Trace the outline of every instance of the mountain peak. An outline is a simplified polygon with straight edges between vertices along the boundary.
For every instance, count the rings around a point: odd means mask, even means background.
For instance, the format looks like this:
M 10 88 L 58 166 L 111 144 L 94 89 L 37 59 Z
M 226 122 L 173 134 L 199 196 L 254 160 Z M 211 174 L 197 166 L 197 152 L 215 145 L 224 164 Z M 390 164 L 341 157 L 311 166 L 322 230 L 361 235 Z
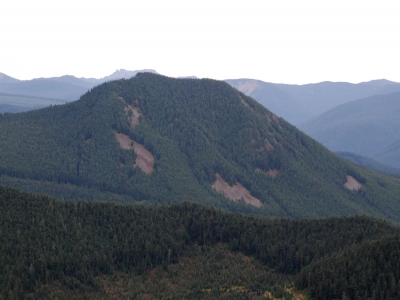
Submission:
M 3 83 L 15 83 L 19 82 L 19 80 L 11 77 L 3 73 L 0 73 L 0 82 Z
M 112 74 L 101 79 L 103 81 L 108 81 L 122 79 L 128 79 L 135 76 L 138 73 L 142 72 L 146 72 L 158 74 L 155 70 L 151 69 L 136 70 L 132 71 L 123 69 L 118 69 L 120 70 L 117 70 L 113 73 Z

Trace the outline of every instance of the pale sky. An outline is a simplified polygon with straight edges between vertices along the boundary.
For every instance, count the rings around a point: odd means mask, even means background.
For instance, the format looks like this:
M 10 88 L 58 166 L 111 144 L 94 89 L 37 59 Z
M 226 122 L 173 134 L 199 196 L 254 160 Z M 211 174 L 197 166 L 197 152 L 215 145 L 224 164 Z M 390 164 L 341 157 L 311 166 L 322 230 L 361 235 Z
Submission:
M 400 1 L 355 1 L 351 0 L 309 1 L 263 1 L 173 0 L 155 1 L 95 0 L 2 0 L 0 7 L 0 72 L 18 79 L 27 79 L 67 75 L 101 78 L 112 73 L 117 69 L 137 70 L 142 69 L 153 69 L 162 74 L 173 77 L 190 75 L 218 79 L 251 78 L 270 82 L 300 84 L 327 81 L 346 81 L 355 83 L 383 78 L 400 83 Z

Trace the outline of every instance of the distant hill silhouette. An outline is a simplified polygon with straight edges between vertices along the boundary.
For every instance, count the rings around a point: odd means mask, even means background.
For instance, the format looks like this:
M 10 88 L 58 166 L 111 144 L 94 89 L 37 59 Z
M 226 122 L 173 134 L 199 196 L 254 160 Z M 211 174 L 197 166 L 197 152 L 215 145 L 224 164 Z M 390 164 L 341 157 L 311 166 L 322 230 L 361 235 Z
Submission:
M 400 93 L 393 93 L 384 95 L 377 95 L 367 98 L 349 102 L 339 106 L 299 126 L 300 129 L 333 151 L 344 151 L 351 152 L 366 156 L 387 164 L 394 167 L 400 167 L 399 156 L 399 143 L 393 144 L 400 140 Z
M 356 163 L 365 167 L 373 169 L 383 173 L 391 174 L 396 175 L 400 175 L 400 168 L 393 167 L 392 165 L 385 164 L 377 161 L 371 158 L 357 154 L 349 152 L 343 152 L 337 152 L 335 153 L 341 157 L 348 159 Z
M 19 81 L 20 80 L 11 77 L 5 74 L 1 73 L 0 74 L 0 83 L 15 83 Z
M 29 80 L 21 80 L 15 79 L 4 74 L 0 73 L 0 113 L 9 112 L 21 112 L 53 105 L 77 100 L 82 95 L 95 86 L 107 81 L 115 80 L 124 78 L 128 79 L 134 76 L 139 72 L 148 72 L 157 73 L 156 71 L 147 69 L 146 70 L 132 71 L 121 69 L 110 75 L 100 79 L 90 78 L 79 78 L 69 75 L 65 75 L 60 77 L 40 78 Z
M 293 124 L 296 124 L 304 121 L 312 116 L 307 110 L 296 98 L 297 97 L 281 89 L 274 84 L 265 82 L 259 80 L 241 79 L 233 79 L 231 80 L 224 80 L 229 84 L 245 94 L 253 98 L 269 110 Z
M 335 107 L 353 100 L 359 99 L 379 94 L 386 94 L 396 92 L 400 92 L 400 84 L 386 80 L 376 80 L 355 84 L 343 82 L 324 82 L 312 84 L 298 85 L 266 83 L 258 80 L 248 79 L 242 79 L 238 80 L 225 80 L 229 83 L 247 95 L 249 95 L 275 113 L 294 125 L 298 125 Z
M 127 70 L 123 69 L 119 69 L 121 70 L 116 70 L 114 73 L 99 80 L 99 83 L 105 82 L 107 81 L 116 80 L 124 78 L 124 79 L 128 79 L 135 76 L 137 73 L 142 72 L 146 72 L 158 74 L 155 70 L 149 69 L 138 70 L 132 71 Z
M 399 140 L 385 147 L 372 155 L 372 157 L 384 163 L 389 164 L 398 168 L 400 168 L 400 140 Z

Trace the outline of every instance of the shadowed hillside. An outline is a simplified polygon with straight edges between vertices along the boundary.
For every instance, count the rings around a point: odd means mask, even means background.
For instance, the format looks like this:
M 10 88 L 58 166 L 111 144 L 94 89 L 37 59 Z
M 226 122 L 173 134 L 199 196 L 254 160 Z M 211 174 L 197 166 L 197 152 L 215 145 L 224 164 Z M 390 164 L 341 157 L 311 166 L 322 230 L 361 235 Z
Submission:
M 227 213 L 195 204 L 184 203 L 168 206 L 117 205 L 111 203 L 59 201 L 43 196 L 37 196 L 0 186 L 0 298 L 9 299 L 243 299 L 266 299 L 277 298 L 292 299 L 293 290 L 292 283 L 296 281 L 299 288 L 309 287 L 313 295 L 320 291 L 320 286 L 324 287 L 326 299 L 346 293 L 353 299 L 355 294 L 373 296 L 382 292 L 387 295 L 399 295 L 400 288 L 397 284 L 399 279 L 398 264 L 399 239 L 392 236 L 400 230 L 386 222 L 366 217 L 334 218 L 319 220 L 272 220 Z M 315 278 L 310 284 L 306 281 Z

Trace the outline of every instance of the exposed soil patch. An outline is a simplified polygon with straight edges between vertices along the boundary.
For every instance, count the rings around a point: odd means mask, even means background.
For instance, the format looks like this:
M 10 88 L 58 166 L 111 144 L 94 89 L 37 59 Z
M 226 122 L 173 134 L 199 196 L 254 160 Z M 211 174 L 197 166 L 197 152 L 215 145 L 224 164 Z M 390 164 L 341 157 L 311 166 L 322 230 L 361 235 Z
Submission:
M 280 118 L 274 114 L 272 114 L 272 118 L 274 121 L 279 123 L 280 119 L 279 121 Z
M 347 182 L 345 183 L 345 187 L 349 189 L 354 191 L 358 191 L 362 186 L 362 184 L 358 182 L 355 178 L 349 175 L 347 175 Z
M 124 149 L 129 150 L 134 149 L 133 142 L 130 138 L 130 137 L 126 135 L 121 133 L 116 133 L 118 132 L 114 131 L 114 134 L 116 138 L 119 143 L 121 148 Z
M 133 149 L 136 155 L 135 166 L 138 166 L 144 173 L 149 174 L 153 172 L 154 168 L 154 156 L 142 145 L 133 141 L 130 137 L 122 133 L 118 133 L 114 131 L 114 134 L 122 149 L 131 150 Z
M 264 171 L 258 168 L 256 168 L 256 172 L 261 173 L 267 174 L 273 178 L 271 179 L 275 179 L 278 174 L 279 174 L 279 170 L 276 169 L 270 170 L 267 172 Z
M 144 173 L 149 174 L 153 172 L 154 162 L 154 156 L 142 145 L 138 143 L 134 142 L 133 147 L 134 150 L 136 154 L 135 166 L 138 166 Z
M 134 108 L 133 106 L 129 105 L 124 109 L 127 115 L 131 125 L 131 128 L 133 128 L 137 125 L 139 124 L 139 120 L 140 114 L 138 108 Z
M 246 101 L 241 97 L 240 98 L 240 99 L 242 103 L 243 104 L 247 107 L 250 107 Z
M 292 294 L 292 295 L 294 299 L 295 300 L 305 300 L 306 298 L 306 296 L 299 292 L 294 290 L 293 286 L 292 288 L 287 288 L 286 291 L 291 294 Z
M 259 152 L 270 151 L 274 149 L 273 145 L 270 143 L 268 139 L 265 139 L 265 145 L 257 149 Z
M 251 195 L 248 190 L 238 183 L 231 187 L 219 174 L 216 174 L 217 180 L 213 183 L 212 188 L 219 192 L 224 194 L 224 196 L 235 202 L 243 199 L 245 203 L 250 204 L 257 207 L 261 207 L 262 205 L 261 201 L 258 199 L 252 196 Z
M 269 170 L 268 173 L 273 179 L 276 178 L 277 174 L 278 176 L 279 171 L 276 169 L 272 169 L 274 170 Z
M 258 87 L 259 83 L 256 81 L 245 81 L 247 82 L 242 82 L 237 85 L 236 88 L 237 89 L 243 93 L 247 95 L 249 95 Z

